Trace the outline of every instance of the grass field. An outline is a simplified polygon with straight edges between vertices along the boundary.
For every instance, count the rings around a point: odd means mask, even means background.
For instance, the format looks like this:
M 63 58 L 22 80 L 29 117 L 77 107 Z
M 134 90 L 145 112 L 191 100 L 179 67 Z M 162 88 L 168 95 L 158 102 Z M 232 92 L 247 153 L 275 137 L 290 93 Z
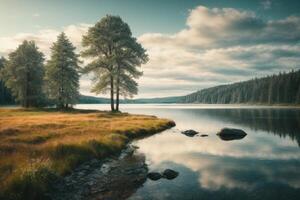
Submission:
M 79 110 L 74 110 L 66 112 L 61 112 L 54 110 L 47 109 L 42 110 L 4 109 L 0 109 L 0 198 L 11 199 L 41 199 L 53 177 L 59 177 L 68 173 L 81 163 L 93 158 L 103 158 L 118 152 L 132 139 L 149 134 L 153 134 L 174 126 L 174 122 L 166 119 L 160 119 L 153 116 L 138 115 L 134 115 L 123 113 L 115 113 L 95 111 Z

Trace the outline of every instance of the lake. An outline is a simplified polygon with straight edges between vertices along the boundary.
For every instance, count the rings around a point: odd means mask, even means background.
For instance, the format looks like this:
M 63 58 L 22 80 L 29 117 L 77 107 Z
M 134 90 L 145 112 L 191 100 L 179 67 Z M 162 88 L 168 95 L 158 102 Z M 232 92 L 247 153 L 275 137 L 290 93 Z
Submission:
M 130 200 L 137 199 L 219 199 L 265 199 L 285 199 L 289 200 L 300 199 L 300 109 L 294 108 L 255 106 L 211 105 L 177 105 L 171 104 L 159 105 L 147 104 L 145 105 L 121 105 L 121 110 L 128 113 L 155 115 L 161 117 L 173 119 L 176 123 L 176 127 L 150 137 L 133 142 L 139 147 L 138 152 L 144 154 L 150 172 L 161 172 L 166 169 L 171 169 L 179 172 L 179 176 L 173 180 L 161 179 L 154 181 L 149 179 L 131 195 Z M 215 134 L 224 127 L 237 128 L 245 131 L 247 136 L 238 140 L 223 140 Z M 209 137 L 187 137 L 180 132 L 188 129 L 193 129 Z M 108 110 L 110 105 L 82 105 L 76 105 L 76 108 Z

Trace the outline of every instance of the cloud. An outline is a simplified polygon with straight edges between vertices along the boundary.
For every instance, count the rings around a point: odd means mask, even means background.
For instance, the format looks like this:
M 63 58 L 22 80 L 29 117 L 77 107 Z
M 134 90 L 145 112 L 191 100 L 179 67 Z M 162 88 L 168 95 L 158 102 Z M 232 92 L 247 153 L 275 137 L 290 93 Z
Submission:
M 265 20 L 257 16 L 255 12 L 246 10 L 240 10 L 232 8 L 211 8 L 199 6 L 189 11 L 186 21 L 186 27 L 179 31 L 173 34 L 151 33 L 146 33 L 139 36 L 138 41 L 146 48 L 150 58 L 149 62 L 141 67 L 144 72 L 144 76 L 138 81 L 140 94 L 138 97 L 154 97 L 159 96 L 182 95 L 207 87 L 250 79 L 256 76 L 262 76 L 292 69 L 299 68 L 300 58 L 300 16 L 289 16 L 285 18 L 276 20 Z M 13 50 L 24 40 L 35 40 L 40 49 L 48 59 L 50 52 L 50 47 L 60 32 L 64 31 L 80 52 L 81 48 L 81 40 L 82 36 L 87 30 L 90 24 L 77 24 L 64 27 L 60 30 L 50 29 L 44 29 L 34 33 L 21 33 L 8 37 L 0 37 L 0 55 L 6 55 Z M 82 93 L 91 95 L 88 89 L 90 85 L 87 78 L 83 78 L 81 82 L 83 85 L 81 91 Z
M 80 48 L 80 45 L 82 36 L 87 30 L 90 25 L 88 24 L 79 24 L 77 25 L 70 25 L 62 28 L 62 30 L 48 29 L 44 29 L 40 30 L 36 33 L 19 33 L 13 36 L 5 37 L 0 37 L 0 44 L 1 42 L 0 51 L 0 55 L 5 56 L 7 56 L 9 52 L 10 52 L 16 49 L 18 45 L 19 45 L 25 40 L 34 40 L 41 51 L 45 54 L 46 58 L 48 58 L 50 54 L 50 48 L 52 44 L 56 41 L 57 37 L 62 31 L 66 33 L 66 34 L 70 40 L 76 47 Z
M 144 34 L 140 39 L 146 43 L 159 44 L 169 46 L 186 46 L 205 49 L 209 48 L 226 47 L 235 45 L 256 44 L 267 44 L 272 43 L 279 44 L 287 42 L 299 42 L 300 36 L 300 17 L 294 16 L 290 16 L 281 20 L 275 20 L 265 21 L 257 16 L 253 11 L 242 11 L 231 8 L 213 8 L 211 9 L 203 6 L 199 6 L 190 12 L 186 22 L 187 28 L 184 29 L 173 35 L 165 35 L 157 33 L 149 34 Z
M 173 34 L 149 33 L 143 34 L 137 39 L 147 48 L 150 59 L 149 63 L 143 66 L 145 77 L 152 77 L 151 81 L 160 82 L 163 88 L 178 88 L 177 92 L 183 94 L 206 87 L 250 79 L 256 76 L 262 76 L 292 69 L 299 68 L 300 54 L 299 42 L 300 40 L 300 17 L 294 16 L 289 16 L 283 19 L 266 21 L 259 17 L 252 11 L 239 10 L 232 8 L 208 8 L 203 6 L 199 6 L 189 12 L 187 19 L 185 28 Z M 146 86 L 150 92 L 151 83 L 149 78 L 148 81 L 141 82 L 141 87 Z M 183 92 L 179 88 L 185 88 L 188 84 L 190 88 Z M 159 92 L 159 88 L 154 89 Z

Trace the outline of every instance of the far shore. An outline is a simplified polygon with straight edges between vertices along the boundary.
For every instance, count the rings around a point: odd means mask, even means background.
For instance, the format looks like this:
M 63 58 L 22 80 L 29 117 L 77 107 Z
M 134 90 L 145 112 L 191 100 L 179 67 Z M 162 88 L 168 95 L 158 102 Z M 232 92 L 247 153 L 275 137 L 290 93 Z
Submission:
M 194 103 L 120 103 L 120 105 L 164 105 L 183 106 L 189 106 L 206 107 L 204 106 L 211 107 L 215 107 L 220 108 L 218 107 L 231 108 L 256 108 L 254 107 L 261 108 L 300 108 L 300 105 L 296 104 L 253 104 L 249 103 L 241 104 L 212 104 Z M 6 108 L 10 109 L 21 108 L 21 106 L 17 105 L 0 105 L 0 109 L 4 109 Z M 106 103 L 79 103 L 76 105 L 108 105 L 110 104 Z M 108 110 L 109 109 L 109 105 L 107 109 Z

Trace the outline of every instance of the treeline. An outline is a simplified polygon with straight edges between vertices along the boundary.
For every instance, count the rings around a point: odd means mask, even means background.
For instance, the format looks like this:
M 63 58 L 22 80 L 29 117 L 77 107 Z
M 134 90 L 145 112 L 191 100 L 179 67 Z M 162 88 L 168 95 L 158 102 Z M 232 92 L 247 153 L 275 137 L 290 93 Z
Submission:
M 14 51 L 9 54 L 7 60 L 3 59 L 4 63 L 1 68 L 0 75 L 1 81 L 5 89 L 9 96 L 13 96 L 13 100 L 24 107 L 40 107 L 54 104 L 59 108 L 67 108 L 73 105 L 77 101 L 79 86 L 79 69 L 77 56 L 74 52 L 75 49 L 64 33 L 61 33 L 58 37 L 56 42 L 51 46 L 51 58 L 45 63 L 43 52 L 40 52 L 34 41 L 25 41 Z M 2 91 L 1 92 L 1 96 L 6 96 Z
M 292 71 L 288 73 L 282 73 L 262 78 L 256 78 L 248 81 L 225 85 L 204 89 L 186 96 L 179 101 L 182 103 L 197 103 L 220 104 L 249 103 L 262 104 L 300 104 L 300 70 Z
M 61 109 L 67 109 L 75 104 L 80 100 L 79 89 L 79 79 L 81 74 L 94 73 L 93 79 L 94 83 L 91 89 L 95 94 L 110 92 L 111 111 L 119 111 L 120 96 L 131 97 L 138 93 L 138 85 L 135 79 L 139 78 L 143 73 L 136 68 L 149 61 L 145 50 L 132 35 L 130 28 L 120 17 L 107 15 L 92 27 L 88 30 L 87 34 L 83 36 L 82 41 L 83 50 L 80 55 L 75 53 L 75 48 L 64 33 L 59 34 L 56 42 L 52 44 L 50 59 L 46 61 L 42 52 L 40 52 L 34 41 L 25 41 L 14 51 L 9 54 L 7 60 L 1 57 L 0 64 L 0 104 L 9 104 L 15 102 L 24 107 L 37 107 L 53 105 Z M 86 66 L 80 67 L 81 62 L 79 56 L 91 60 Z M 89 101 L 89 99 L 82 97 L 81 100 Z

